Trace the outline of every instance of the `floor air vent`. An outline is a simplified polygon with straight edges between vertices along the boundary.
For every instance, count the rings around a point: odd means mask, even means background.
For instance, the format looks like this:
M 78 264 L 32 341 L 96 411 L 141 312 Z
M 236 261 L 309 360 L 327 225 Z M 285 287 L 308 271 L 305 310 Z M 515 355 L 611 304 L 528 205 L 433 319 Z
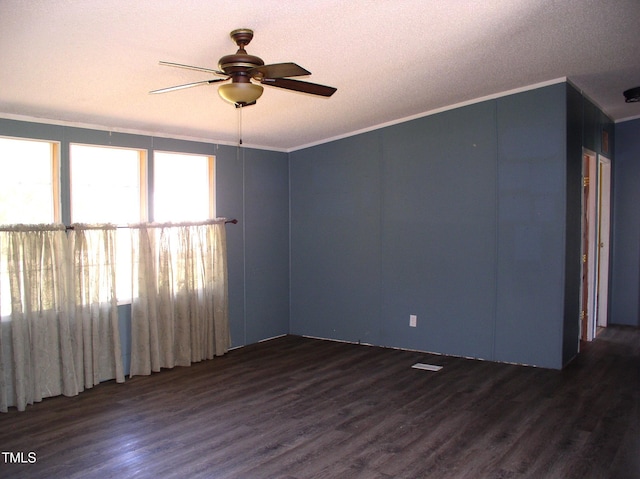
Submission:
M 422 363 L 417 363 L 412 366 L 412 368 L 423 370 L 432 371 L 436 372 L 441 370 L 442 366 L 428 364 Z

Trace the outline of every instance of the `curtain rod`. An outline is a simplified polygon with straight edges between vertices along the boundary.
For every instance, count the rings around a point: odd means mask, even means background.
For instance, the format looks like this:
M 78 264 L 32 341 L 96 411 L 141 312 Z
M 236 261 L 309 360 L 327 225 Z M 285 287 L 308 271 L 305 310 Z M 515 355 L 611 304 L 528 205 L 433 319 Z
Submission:
M 160 224 L 149 223 L 148 225 L 152 227 L 157 226 L 168 226 L 172 223 L 158 223 Z M 225 220 L 224 223 L 227 224 L 237 224 L 239 220 L 235 219 Z M 214 224 L 217 222 L 213 220 L 210 222 L 205 221 L 201 222 L 192 222 L 195 224 Z M 116 228 L 131 228 L 133 226 L 128 225 L 117 225 Z M 67 231 L 76 229 L 73 226 L 66 226 Z M 180 225 L 180 223 L 176 223 L 173 225 Z

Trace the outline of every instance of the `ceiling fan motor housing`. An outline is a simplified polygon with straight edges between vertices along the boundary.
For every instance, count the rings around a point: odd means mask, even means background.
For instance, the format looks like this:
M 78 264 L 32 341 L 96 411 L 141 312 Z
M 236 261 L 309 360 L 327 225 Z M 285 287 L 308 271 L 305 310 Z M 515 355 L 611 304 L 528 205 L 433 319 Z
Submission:
M 247 54 L 245 47 L 249 44 L 253 37 L 253 31 L 245 28 L 243 29 L 237 29 L 231 32 L 230 36 L 238 46 L 238 50 L 235 54 L 222 56 L 219 61 L 219 69 L 231 76 L 233 82 L 246 83 L 250 81 L 251 76 L 245 73 L 250 69 L 264 65 L 264 61 L 260 58 L 256 56 Z
M 249 81 L 250 76 L 246 74 L 247 70 L 264 65 L 264 61 L 256 56 L 246 54 L 243 50 L 237 50 L 239 51 L 235 54 L 223 56 L 219 61 L 219 69 L 228 75 L 232 76 L 235 82 L 235 76 L 237 75 L 246 77 L 246 81 Z

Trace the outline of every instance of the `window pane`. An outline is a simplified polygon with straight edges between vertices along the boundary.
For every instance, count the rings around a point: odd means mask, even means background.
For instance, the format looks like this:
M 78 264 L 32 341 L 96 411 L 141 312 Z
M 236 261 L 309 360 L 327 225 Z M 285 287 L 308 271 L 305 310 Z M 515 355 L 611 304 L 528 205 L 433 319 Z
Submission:
M 52 143 L 44 141 L 23 140 L 4 138 L 0 138 L 0 224 L 25 223 L 51 223 L 55 221 L 54 214 L 53 156 L 54 148 Z
M 210 206 L 212 195 L 210 191 L 210 165 L 212 161 L 209 156 L 159 152 L 154 152 L 154 220 L 159 222 L 172 221 L 192 221 L 205 220 L 212 216 Z
M 141 152 L 137 150 L 107 147 L 101 147 L 73 144 L 71 148 L 71 214 L 72 222 L 128 224 L 140 221 L 140 174 Z

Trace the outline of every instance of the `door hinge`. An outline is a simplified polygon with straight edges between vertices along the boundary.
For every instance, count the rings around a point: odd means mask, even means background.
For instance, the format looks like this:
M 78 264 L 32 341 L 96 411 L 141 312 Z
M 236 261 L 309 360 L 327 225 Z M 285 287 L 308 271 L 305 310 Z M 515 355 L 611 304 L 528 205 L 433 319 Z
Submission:
M 583 186 L 585 187 L 589 186 L 589 177 L 587 176 L 583 176 Z
M 587 254 L 583 254 L 582 261 L 583 259 L 583 263 L 587 263 Z

